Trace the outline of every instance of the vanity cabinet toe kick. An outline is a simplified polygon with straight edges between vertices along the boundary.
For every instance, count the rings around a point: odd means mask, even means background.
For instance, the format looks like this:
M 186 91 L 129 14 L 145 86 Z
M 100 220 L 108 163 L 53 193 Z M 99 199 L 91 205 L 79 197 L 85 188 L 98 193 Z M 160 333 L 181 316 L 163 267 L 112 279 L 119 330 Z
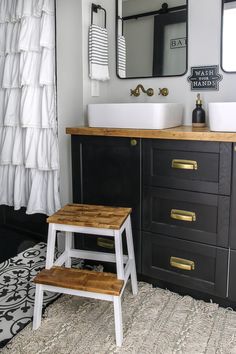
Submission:
M 72 135 L 72 164 L 73 196 L 74 202 L 132 207 L 132 225 L 138 274 L 143 279 L 162 286 L 176 286 L 186 293 L 195 292 L 204 296 L 214 297 L 232 302 L 236 301 L 236 243 L 236 173 L 235 144 L 231 142 L 218 142 L 148 139 L 121 137 Z M 92 236 L 77 238 L 77 247 L 108 252 L 114 252 L 114 244 L 101 237 Z M 124 243 L 124 253 L 127 248 Z

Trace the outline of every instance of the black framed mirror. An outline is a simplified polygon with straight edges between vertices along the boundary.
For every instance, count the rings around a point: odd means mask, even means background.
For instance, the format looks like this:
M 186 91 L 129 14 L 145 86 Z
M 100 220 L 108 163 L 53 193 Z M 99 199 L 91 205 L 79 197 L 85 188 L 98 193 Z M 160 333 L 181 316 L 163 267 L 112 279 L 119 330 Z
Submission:
M 236 73 L 236 43 L 235 39 L 236 29 L 236 0 L 222 0 L 222 17 L 221 40 L 221 67 L 224 72 L 232 73 Z
M 185 74 L 187 70 L 188 48 L 188 0 L 169 0 L 168 3 L 158 0 L 116 0 L 116 47 L 117 59 L 116 64 L 117 72 L 117 76 L 122 79 L 160 77 L 181 76 Z

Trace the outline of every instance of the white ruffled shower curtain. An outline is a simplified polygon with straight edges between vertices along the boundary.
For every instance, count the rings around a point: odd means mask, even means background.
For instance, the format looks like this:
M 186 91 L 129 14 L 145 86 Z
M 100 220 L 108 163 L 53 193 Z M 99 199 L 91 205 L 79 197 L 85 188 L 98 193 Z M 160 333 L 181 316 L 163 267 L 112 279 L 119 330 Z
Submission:
M 55 68 L 55 17 L 54 0 L 0 0 L 0 204 L 14 206 L 16 210 L 26 206 L 26 214 L 41 213 L 50 215 L 60 208 L 59 191 L 59 163 L 57 130 L 56 107 Z

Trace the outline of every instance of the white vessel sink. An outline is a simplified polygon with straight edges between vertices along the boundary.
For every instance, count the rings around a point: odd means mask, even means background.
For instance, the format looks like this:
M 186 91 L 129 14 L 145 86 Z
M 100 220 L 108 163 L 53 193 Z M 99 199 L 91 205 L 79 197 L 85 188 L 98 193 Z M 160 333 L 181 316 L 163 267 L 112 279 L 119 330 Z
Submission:
M 88 104 L 88 122 L 90 127 L 122 128 L 145 129 L 164 129 L 178 126 L 182 124 L 183 108 L 183 104 L 171 103 L 116 103 L 112 104 Z
M 236 102 L 218 102 L 216 103 L 209 103 L 209 126 L 211 131 L 233 132 L 236 132 Z

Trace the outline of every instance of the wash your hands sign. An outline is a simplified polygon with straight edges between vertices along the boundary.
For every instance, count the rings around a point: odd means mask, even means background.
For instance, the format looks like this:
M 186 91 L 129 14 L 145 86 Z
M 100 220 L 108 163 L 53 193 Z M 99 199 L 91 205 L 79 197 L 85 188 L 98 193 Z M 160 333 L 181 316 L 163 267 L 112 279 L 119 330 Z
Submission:
M 191 89 L 192 91 L 207 90 L 219 90 L 219 83 L 223 78 L 223 77 L 219 72 L 219 67 L 218 65 L 215 65 L 211 66 L 191 67 L 191 74 L 188 78 L 188 81 L 191 82 Z

